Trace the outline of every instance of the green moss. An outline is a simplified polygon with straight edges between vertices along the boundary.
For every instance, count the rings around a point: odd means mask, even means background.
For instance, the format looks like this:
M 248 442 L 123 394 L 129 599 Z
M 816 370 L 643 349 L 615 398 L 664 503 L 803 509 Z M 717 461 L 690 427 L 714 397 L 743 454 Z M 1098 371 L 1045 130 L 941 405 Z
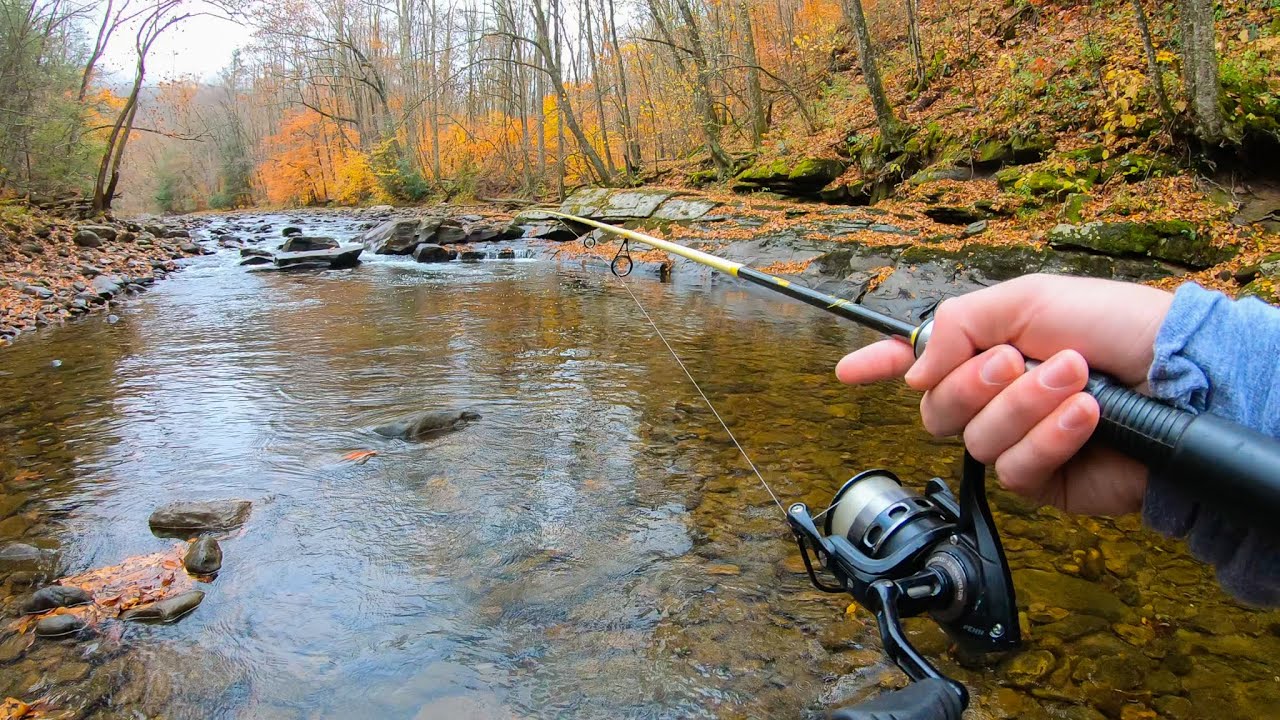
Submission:
M 712 169 L 693 172 L 688 177 L 688 181 L 695 186 L 704 186 L 716 182 L 719 178 L 718 172 Z
M 737 175 L 737 179 L 741 181 L 760 183 L 777 180 L 786 179 L 791 172 L 786 160 L 780 158 L 768 163 L 763 163 L 751 166 Z
M 1116 257 L 1148 257 L 1199 269 L 1211 267 L 1236 255 L 1235 248 L 1218 248 L 1213 246 L 1206 235 L 1199 233 L 1190 222 L 1171 220 L 1146 223 L 1121 222 L 1117 223 L 1094 222 L 1081 225 L 1058 225 L 1049 232 L 1048 239 L 1051 247 L 1069 249 L 1082 249 Z
M 1072 193 L 1066 197 L 1061 213 L 1061 217 L 1069 222 L 1077 223 L 1081 222 L 1083 209 L 1089 198 L 1088 194 L 1078 193 Z
M 844 171 L 845 165 L 839 160 L 815 158 L 804 158 L 787 173 L 787 179 L 791 181 L 812 182 L 822 180 L 824 184 L 840 176 Z
M 1151 177 L 1168 177 L 1178 174 L 1179 168 L 1173 161 L 1163 156 L 1147 156 L 1136 153 L 1129 153 L 1115 159 L 1107 164 L 1103 172 L 1103 177 L 1108 180 L 1117 176 L 1121 177 L 1128 182 L 1135 182 Z

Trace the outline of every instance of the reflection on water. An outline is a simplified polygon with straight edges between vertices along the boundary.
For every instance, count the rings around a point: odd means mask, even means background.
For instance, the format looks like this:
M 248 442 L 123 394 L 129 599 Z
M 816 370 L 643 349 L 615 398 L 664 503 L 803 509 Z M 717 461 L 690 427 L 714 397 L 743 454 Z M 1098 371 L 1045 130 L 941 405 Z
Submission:
M 205 258 L 123 310 L 116 326 L 95 319 L 23 340 L 0 356 L 0 547 L 17 541 L 49 551 L 36 565 L 0 567 L 7 610 L 43 575 L 79 571 L 166 547 L 146 529 L 150 510 L 170 500 L 243 497 L 255 502 L 245 533 L 224 543 L 225 565 L 198 611 L 173 626 L 137 627 L 74 644 L 26 643 L 0 630 L 0 692 L 31 699 L 46 695 L 91 717 L 364 718 L 543 717 L 803 717 L 902 680 L 879 656 L 873 622 L 807 585 L 780 514 L 614 278 L 599 272 L 530 261 L 435 266 L 380 260 L 350 271 L 282 275 L 244 272 L 229 255 Z M 1200 717 L 1257 718 L 1279 698 L 1280 616 L 1235 607 L 1176 545 L 1138 531 L 1134 523 L 1068 519 L 995 495 L 1031 638 L 1028 654 L 960 663 L 928 621 L 911 622 L 914 639 L 976 695 L 974 717 Z M 897 385 L 853 390 L 836 385 L 830 370 L 843 351 L 872 338 L 802 306 L 725 283 L 665 285 L 636 278 L 629 282 L 781 496 L 821 507 L 843 480 L 864 467 L 887 466 L 916 482 L 956 469 L 957 445 L 930 440 L 918 427 L 914 397 Z M 416 410 L 466 407 L 484 417 L 464 430 L 420 445 L 373 435 L 371 426 Z M 342 455 L 363 448 L 379 452 L 365 464 L 343 463 Z

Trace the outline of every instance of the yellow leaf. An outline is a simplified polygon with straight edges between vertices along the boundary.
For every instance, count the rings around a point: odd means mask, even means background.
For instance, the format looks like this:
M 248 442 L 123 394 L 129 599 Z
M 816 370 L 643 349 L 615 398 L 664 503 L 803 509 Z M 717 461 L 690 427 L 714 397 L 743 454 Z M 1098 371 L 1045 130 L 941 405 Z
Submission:
M 1157 53 L 1156 59 L 1160 63 L 1168 64 L 1174 61 L 1176 56 L 1171 52 L 1167 50 L 1162 50 Z
M 1137 118 L 1132 114 L 1125 114 L 1121 116 L 1121 122 L 1124 127 L 1129 128 L 1137 127 Z

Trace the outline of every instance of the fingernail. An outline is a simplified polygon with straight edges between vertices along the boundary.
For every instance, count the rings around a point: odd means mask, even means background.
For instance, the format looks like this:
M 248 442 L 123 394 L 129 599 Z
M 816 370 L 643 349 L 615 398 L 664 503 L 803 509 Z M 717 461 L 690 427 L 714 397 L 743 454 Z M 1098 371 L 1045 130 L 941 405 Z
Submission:
M 1065 388 L 1079 382 L 1079 375 L 1073 363 L 1064 358 L 1053 358 L 1042 367 L 1039 376 L 1040 382 L 1044 387 L 1054 390 Z
M 1071 404 L 1060 416 L 1058 421 L 1061 428 L 1068 431 L 1077 431 L 1085 428 L 1091 421 L 1091 413 L 1078 401 Z
M 1020 374 L 1022 368 L 1010 358 L 1008 353 L 1000 352 L 991 357 L 983 366 L 980 371 L 980 376 L 983 381 L 991 385 L 1003 386 L 1015 380 Z

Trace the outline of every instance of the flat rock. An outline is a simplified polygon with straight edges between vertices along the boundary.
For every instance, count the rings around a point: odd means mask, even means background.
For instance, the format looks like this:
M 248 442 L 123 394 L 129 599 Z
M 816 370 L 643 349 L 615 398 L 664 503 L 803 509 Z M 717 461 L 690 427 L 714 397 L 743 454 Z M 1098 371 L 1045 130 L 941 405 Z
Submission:
M 189 501 L 172 503 L 162 507 L 153 512 L 149 519 L 150 528 L 156 535 L 164 537 L 187 537 L 204 532 L 216 532 L 233 530 L 244 524 L 250 513 L 252 503 L 247 500 L 222 500 L 220 501 Z
M 365 248 L 360 245 L 347 245 L 328 249 L 297 252 L 283 252 L 275 254 L 273 258 L 274 265 L 279 268 L 326 267 L 333 269 L 351 268 L 359 264 L 359 257 Z
M 718 205 L 712 200 L 671 197 L 662 203 L 653 213 L 651 217 L 655 219 L 674 221 L 690 221 L 702 218 Z
M 299 234 L 288 236 L 280 248 L 283 253 L 290 253 L 324 250 L 340 247 L 338 241 L 331 237 L 315 236 L 306 236 Z
M 198 590 L 192 590 L 162 601 L 137 606 L 121 614 L 120 618 L 125 621 L 154 622 L 169 623 L 177 620 L 193 611 L 203 601 L 204 593 Z
M 479 413 L 469 410 L 454 411 L 450 410 L 426 412 L 374 427 L 374 432 L 387 437 L 413 441 L 426 440 L 450 432 L 462 429 L 472 422 L 481 418 Z
M 88 604 L 93 601 L 92 596 L 86 591 L 78 587 L 57 585 L 51 585 L 38 590 L 23 603 L 23 612 L 27 614 L 37 614 L 61 607 L 70 607 Z
M 119 293 L 121 288 L 120 278 L 114 276 L 102 275 L 93 278 L 90 284 L 91 288 L 101 298 L 109 298 Z
M 213 537 L 201 537 L 191 544 L 183 559 L 184 568 L 193 575 L 211 575 L 217 573 L 221 567 L 223 556 L 219 543 Z
M 47 556 L 47 552 L 33 546 L 21 543 L 11 543 L 0 547 L 0 569 L 11 570 L 28 569 L 40 565 Z

